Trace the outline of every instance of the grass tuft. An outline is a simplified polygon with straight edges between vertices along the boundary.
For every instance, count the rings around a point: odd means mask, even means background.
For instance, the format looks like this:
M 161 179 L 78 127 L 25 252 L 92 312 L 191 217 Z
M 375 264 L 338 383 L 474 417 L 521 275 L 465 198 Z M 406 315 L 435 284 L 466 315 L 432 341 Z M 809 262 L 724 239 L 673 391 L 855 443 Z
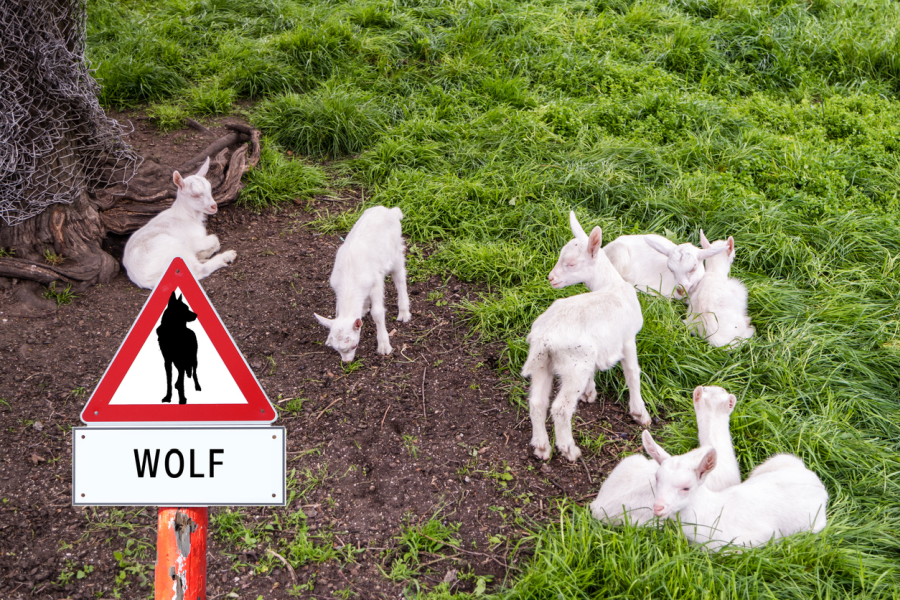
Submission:
M 298 153 L 317 158 L 325 157 L 332 158 L 358 153 L 365 149 L 384 128 L 386 116 L 370 96 L 347 86 L 329 84 L 310 94 L 288 94 L 265 101 L 258 107 L 255 120 L 259 127 L 278 143 Z
M 298 158 L 289 158 L 269 139 L 263 139 L 260 163 L 245 176 L 246 186 L 242 191 L 238 202 L 256 211 L 278 206 L 287 202 L 306 200 L 318 194 L 324 193 L 328 180 L 326 174 L 318 167 L 306 164 Z

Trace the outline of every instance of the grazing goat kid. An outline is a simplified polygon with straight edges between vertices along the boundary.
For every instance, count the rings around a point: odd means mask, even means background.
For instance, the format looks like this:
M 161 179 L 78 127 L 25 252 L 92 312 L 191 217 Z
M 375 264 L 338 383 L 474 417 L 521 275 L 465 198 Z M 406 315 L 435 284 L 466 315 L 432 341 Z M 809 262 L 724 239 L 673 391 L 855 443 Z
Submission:
M 561 380 L 560 389 L 552 408 L 557 447 L 569 461 L 575 461 L 582 454 L 572 436 L 571 421 L 579 399 L 592 403 L 596 398 L 594 375 L 597 370 L 608 370 L 621 361 L 630 396 L 629 410 L 633 418 L 644 426 L 651 422 L 640 394 L 640 374 L 635 337 L 643 325 L 641 310 L 634 287 L 626 283 L 610 264 L 601 247 L 602 231 L 596 226 L 590 236 L 580 236 L 575 241 L 587 264 L 592 266 L 594 273 L 590 280 L 593 292 L 556 300 L 533 324 L 528 338 L 529 354 L 522 371 L 523 376 L 532 378 L 529 401 L 533 432 L 532 443 L 536 457 L 549 460 L 551 450 L 545 423 L 554 374 L 559 375 Z
M 736 347 L 755 334 L 747 313 L 748 294 L 746 288 L 739 280 L 728 277 L 731 266 L 735 256 L 734 239 L 730 236 L 727 241 L 719 240 L 711 244 L 700 230 L 701 246 L 705 249 L 724 247 L 728 250 L 706 259 L 706 273 L 690 294 L 688 302 L 688 314 L 684 322 L 697 337 L 703 337 L 713 346 L 719 347 L 723 346 Z
M 718 550 L 728 545 L 751 547 L 763 545 L 772 540 L 803 531 L 819 532 L 825 527 L 828 493 L 818 476 L 804 466 L 803 461 L 793 455 L 776 455 L 761 465 L 742 483 L 719 492 L 710 489 L 707 483 L 717 464 L 718 454 L 715 448 L 703 446 L 683 455 L 663 458 L 656 476 L 656 496 L 653 506 L 655 516 L 672 519 L 680 518 L 682 529 L 691 542 L 703 545 L 710 550 Z M 645 432 L 650 446 L 656 445 L 649 433 Z
M 652 506 L 655 498 L 655 476 L 661 462 L 670 456 L 658 446 L 651 444 L 652 438 L 646 430 L 643 439 L 645 451 L 655 459 L 649 460 L 640 455 L 633 455 L 624 459 L 615 467 L 601 487 L 597 497 L 590 505 L 593 516 L 614 525 L 622 524 L 626 512 L 631 522 L 641 525 L 653 518 Z M 740 483 L 740 473 L 733 447 L 729 426 L 730 416 L 736 404 L 736 398 L 720 387 L 711 386 L 703 387 L 698 386 L 693 393 L 693 402 L 697 421 L 699 445 L 709 445 L 716 449 L 720 457 L 720 466 L 710 475 L 707 484 L 711 490 L 720 491 Z
M 681 294 L 677 291 L 675 279 L 668 267 L 666 257 L 648 247 L 646 238 L 653 238 L 661 246 L 669 245 L 674 248 L 675 244 L 660 235 L 622 235 L 602 249 L 612 265 L 624 280 L 636 287 L 639 291 L 658 293 L 667 297 L 681 298 Z M 570 216 L 570 226 L 576 238 L 563 247 L 556 265 L 548 277 L 551 286 L 557 289 L 583 282 L 591 291 L 595 291 L 588 279 L 595 277 L 593 271 L 587 264 L 582 255 L 582 250 L 573 245 L 577 240 L 587 236 L 572 210 Z
M 661 243 L 653 237 L 648 237 L 645 242 L 659 253 L 667 257 L 667 265 L 683 295 L 691 294 L 704 275 L 705 269 L 703 261 L 725 250 L 724 246 L 700 250 L 688 242 L 678 245 Z
M 380 205 L 366 210 L 348 234 L 344 243 L 337 251 L 330 283 L 336 294 L 336 318 L 330 319 L 314 314 L 319 323 L 330 330 L 325 344 L 340 353 L 342 361 L 349 362 L 353 360 L 358 346 L 363 317 L 370 311 L 375 322 L 377 334 L 377 354 L 391 354 L 392 349 L 385 323 L 384 278 L 390 274 L 398 293 L 398 321 L 407 322 L 411 319 L 409 299 L 407 292 L 404 247 L 401 231 L 402 211 L 398 208 L 388 209 Z
M 129 278 L 139 287 L 153 289 L 175 256 L 181 256 L 197 279 L 203 279 L 215 271 L 232 263 L 237 255 L 233 249 L 214 256 L 221 246 L 216 235 L 207 235 L 205 223 L 208 215 L 216 214 L 218 209 L 211 192 L 211 185 L 205 177 L 209 167 L 209 157 L 194 175 L 183 178 L 177 170 L 173 174 L 173 180 L 178 189 L 175 199 L 171 207 L 161 212 L 131 236 L 126 245 L 122 261 Z

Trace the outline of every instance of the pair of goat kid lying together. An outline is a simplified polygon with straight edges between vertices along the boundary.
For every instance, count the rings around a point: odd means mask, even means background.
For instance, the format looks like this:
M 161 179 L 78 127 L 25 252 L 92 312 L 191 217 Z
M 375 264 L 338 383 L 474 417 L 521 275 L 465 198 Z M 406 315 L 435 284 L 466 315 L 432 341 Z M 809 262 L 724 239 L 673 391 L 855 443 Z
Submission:
M 718 550 L 728 545 L 751 547 L 762 545 L 774 539 L 805 531 L 819 532 L 825 527 L 828 493 L 817 475 L 806 467 L 799 457 L 786 454 L 775 455 L 754 469 L 743 483 L 728 426 L 737 398 L 720 387 L 696 387 L 693 397 L 700 447 L 680 456 L 671 456 L 655 442 L 649 431 L 643 430 L 643 447 L 653 460 L 635 454 L 621 461 L 606 479 L 590 508 L 595 518 L 617 525 L 627 517 L 632 523 L 643 525 L 655 517 L 678 520 L 687 539 L 711 550 Z
M 539 459 L 550 458 L 550 445 L 545 424 L 554 374 L 561 378 L 560 390 L 552 408 L 558 450 L 572 462 L 582 455 L 572 437 L 571 422 L 578 400 L 595 401 L 594 373 L 622 362 L 630 395 L 629 411 L 642 426 L 651 422 L 640 395 L 640 376 L 635 337 L 644 324 L 635 288 L 674 298 L 688 297 L 687 326 L 717 346 L 734 346 L 755 333 L 747 316 L 747 291 L 739 281 L 727 277 L 735 254 L 733 237 L 710 244 L 701 231 L 702 249 L 654 235 L 622 236 L 601 249 L 602 233 L 599 227 L 586 234 L 572 211 L 569 222 L 575 238 L 564 247 L 548 280 L 555 289 L 583 282 L 591 292 L 557 300 L 535 322 L 528 337 L 530 351 L 522 373 L 532 378 L 529 402 L 533 429 L 532 445 Z M 723 540 L 749 545 L 805 529 L 820 530 L 824 525 L 827 494 L 818 478 L 795 457 L 779 455 L 762 464 L 741 485 L 727 424 L 735 396 L 723 414 L 720 388 L 698 388 L 694 394 L 702 447 L 683 456 L 671 457 L 644 431 L 644 446 L 657 463 L 638 456 L 629 457 L 613 471 L 592 506 L 595 516 L 619 520 L 624 510 L 640 522 L 648 520 L 651 501 L 655 515 L 672 518 L 681 514 L 687 536 L 696 541 Z M 336 318 L 314 317 L 330 331 L 325 344 L 339 352 L 343 361 L 352 361 L 358 346 L 363 317 L 370 311 L 377 329 L 377 353 L 389 355 L 392 350 L 385 322 L 384 278 L 390 274 L 398 292 L 398 321 L 410 321 L 400 209 L 379 206 L 365 210 L 338 251 L 330 282 L 336 294 Z M 206 175 L 209 159 L 195 175 L 183 178 L 176 171 L 172 177 L 178 189 L 174 205 L 158 215 L 130 238 L 122 261 L 129 276 L 138 286 L 152 289 L 173 257 L 181 255 L 199 280 L 236 259 L 234 250 L 213 256 L 220 246 L 216 235 L 206 235 L 205 218 L 218 211 Z M 795 501 L 801 497 L 810 501 L 801 506 Z M 785 516 L 786 505 L 797 509 Z

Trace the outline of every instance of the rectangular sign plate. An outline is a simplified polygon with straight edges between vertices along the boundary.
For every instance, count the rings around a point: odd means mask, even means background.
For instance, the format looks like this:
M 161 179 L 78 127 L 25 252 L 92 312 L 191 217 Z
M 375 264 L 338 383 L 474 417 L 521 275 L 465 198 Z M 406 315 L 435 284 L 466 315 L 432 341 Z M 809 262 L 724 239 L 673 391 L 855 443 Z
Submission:
M 113 506 L 284 506 L 286 495 L 286 432 L 284 427 L 174 427 L 144 428 L 82 427 L 73 429 L 73 506 Z

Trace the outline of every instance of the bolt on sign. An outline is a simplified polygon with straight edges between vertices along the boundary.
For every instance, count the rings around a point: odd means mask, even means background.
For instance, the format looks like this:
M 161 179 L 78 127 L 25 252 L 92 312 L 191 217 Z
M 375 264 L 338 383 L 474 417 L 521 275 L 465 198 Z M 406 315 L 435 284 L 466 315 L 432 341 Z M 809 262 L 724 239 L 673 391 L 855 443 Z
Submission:
M 181 258 L 174 259 L 153 291 L 80 415 L 87 427 L 73 428 L 73 504 L 77 506 L 127 505 L 181 508 L 160 508 L 156 599 L 205 598 L 206 540 L 208 524 L 207 506 L 284 506 L 286 497 L 286 429 L 271 426 L 277 414 L 200 285 Z

